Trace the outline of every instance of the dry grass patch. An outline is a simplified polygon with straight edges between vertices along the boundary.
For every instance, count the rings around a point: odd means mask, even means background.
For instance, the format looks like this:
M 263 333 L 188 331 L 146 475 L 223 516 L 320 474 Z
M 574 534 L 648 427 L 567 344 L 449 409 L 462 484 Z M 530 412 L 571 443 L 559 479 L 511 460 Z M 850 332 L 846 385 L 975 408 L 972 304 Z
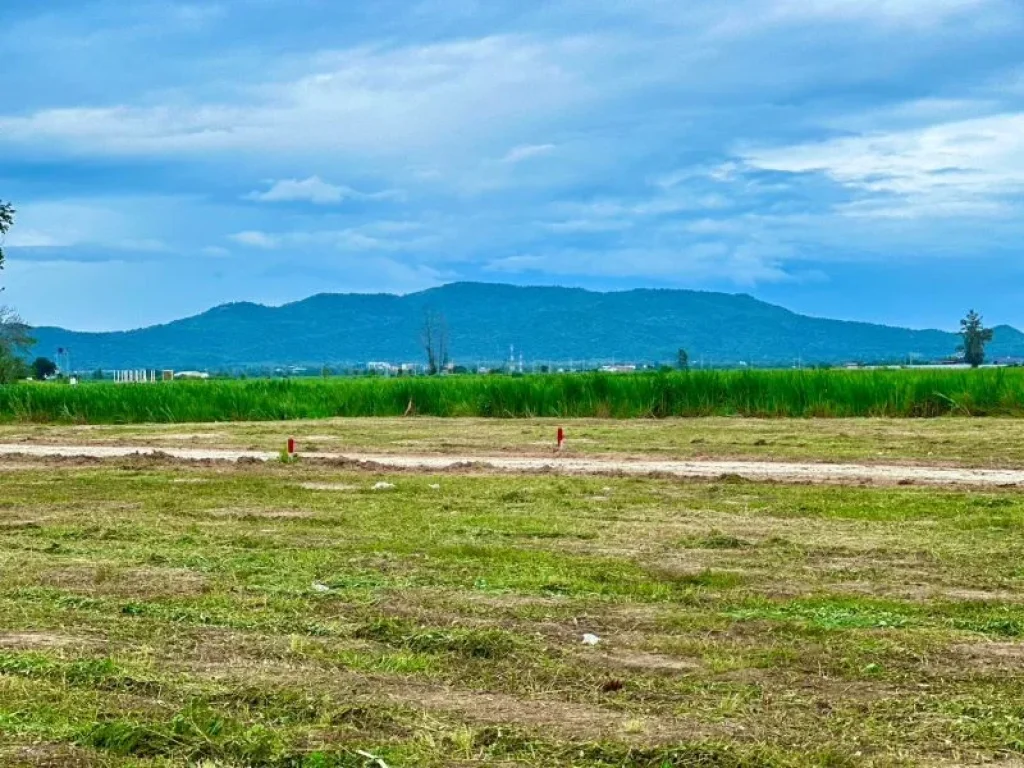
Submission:
M 649 746 L 721 736 L 729 731 L 684 717 L 637 716 L 628 712 L 542 695 L 516 696 L 494 691 L 472 691 L 446 685 L 432 684 L 389 676 L 361 674 L 350 670 L 336 670 L 324 677 L 322 667 L 310 668 L 297 664 L 255 663 L 247 666 L 227 665 L 194 669 L 223 685 L 272 690 L 276 687 L 306 687 L 310 679 L 319 678 L 317 693 L 330 695 L 356 706 L 388 705 L 427 711 L 477 727 L 500 726 L 547 738 L 552 736 L 575 741 L 601 741 L 609 739 L 639 746 Z
M 204 513 L 214 518 L 223 518 L 237 520 L 255 519 L 278 520 L 298 520 L 311 519 L 316 516 L 316 512 L 306 509 L 268 508 L 248 507 L 228 507 L 209 510 Z
M 133 597 L 148 599 L 163 597 L 197 596 L 208 592 L 209 585 L 207 577 L 200 573 L 186 569 L 153 567 L 137 568 L 124 568 L 105 564 L 96 566 L 70 566 L 43 571 L 29 581 L 43 586 L 81 594 Z
M 7 632 L 0 633 L 0 649 L 42 651 L 78 649 L 76 650 L 94 650 L 106 644 L 102 638 L 63 634 L 54 632 L 33 631 Z
M 95 768 L 114 765 L 109 759 L 86 750 L 59 744 L 32 744 L 20 746 L 16 745 L 8 746 L 0 745 L 0 762 L 8 768 Z

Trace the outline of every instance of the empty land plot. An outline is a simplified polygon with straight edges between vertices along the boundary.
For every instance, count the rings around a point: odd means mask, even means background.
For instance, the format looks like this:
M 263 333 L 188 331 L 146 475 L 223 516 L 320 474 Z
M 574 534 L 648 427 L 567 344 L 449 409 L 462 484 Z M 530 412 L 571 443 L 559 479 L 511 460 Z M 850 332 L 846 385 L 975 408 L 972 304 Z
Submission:
M 334 419 L 275 422 L 107 426 L 103 425 L 69 426 L 21 424 L 0 425 L 0 443 L 81 444 L 245 449 L 278 452 L 289 436 L 297 438 L 300 452 L 361 452 L 404 454 L 551 456 L 558 426 L 564 427 L 568 438 L 565 456 L 631 456 L 681 460 L 700 459 L 731 459 L 915 464 L 999 468 L 1024 468 L 1024 419 L 946 417 L 935 419 L 770 419 L 714 418 L 653 420 L 506 420 L 421 418 L 393 419 Z
M 1024 657 L 1024 495 L 1004 490 L 973 492 L 910 488 L 839 488 L 627 478 L 381 475 L 302 465 L 192 467 L 136 458 L 84 466 L 17 463 L 0 474 L 0 760 L 6 765 L 63 765 L 374 766 L 511 765 L 631 766 L 976 763 L 1024 754 L 1021 662 Z

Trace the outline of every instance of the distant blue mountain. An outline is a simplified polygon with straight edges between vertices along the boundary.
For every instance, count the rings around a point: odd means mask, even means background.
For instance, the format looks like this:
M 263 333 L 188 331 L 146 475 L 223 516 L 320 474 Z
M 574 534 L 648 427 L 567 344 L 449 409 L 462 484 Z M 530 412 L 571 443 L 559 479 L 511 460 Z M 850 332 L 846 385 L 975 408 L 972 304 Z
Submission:
M 803 316 L 744 295 L 678 290 L 636 290 L 606 293 L 558 287 L 517 287 L 497 284 L 457 283 L 408 295 L 322 294 L 277 308 L 245 303 L 227 304 L 173 323 L 124 332 L 84 333 L 49 327 L 36 328 L 37 354 L 52 356 L 58 347 L 70 348 L 75 369 L 152 368 L 186 368 L 215 369 L 289 365 L 358 364 L 370 361 L 420 361 L 424 356 L 419 343 L 426 312 L 442 314 L 449 330 L 451 355 L 456 362 L 469 365 L 508 359 L 510 344 L 529 361 L 578 361 L 667 362 L 675 360 L 678 348 L 686 348 L 694 362 L 702 358 L 709 364 L 791 365 L 798 357 L 804 364 L 903 361 L 913 354 L 917 360 L 938 360 L 952 355 L 960 342 L 957 335 L 936 330 L 916 330 Z M 1008 326 L 997 327 L 989 356 L 1024 357 L 1024 334 Z

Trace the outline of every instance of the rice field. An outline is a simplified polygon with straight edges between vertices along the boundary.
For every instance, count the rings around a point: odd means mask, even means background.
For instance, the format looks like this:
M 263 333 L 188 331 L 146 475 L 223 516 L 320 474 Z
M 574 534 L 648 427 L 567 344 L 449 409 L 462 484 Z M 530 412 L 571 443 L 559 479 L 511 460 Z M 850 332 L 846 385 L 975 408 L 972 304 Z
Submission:
M 1013 416 L 1024 413 L 1024 369 L 982 370 L 774 371 L 709 371 L 624 375 L 590 374 L 519 376 L 462 376 L 427 378 L 351 378 L 292 380 L 223 380 L 132 385 L 87 382 L 75 387 L 62 384 L 26 383 L 0 387 L 0 422 L 104 424 L 264 421 L 342 417 L 422 416 L 504 418 L 609 418 L 622 419 L 715 416 L 782 417 L 872 417 Z

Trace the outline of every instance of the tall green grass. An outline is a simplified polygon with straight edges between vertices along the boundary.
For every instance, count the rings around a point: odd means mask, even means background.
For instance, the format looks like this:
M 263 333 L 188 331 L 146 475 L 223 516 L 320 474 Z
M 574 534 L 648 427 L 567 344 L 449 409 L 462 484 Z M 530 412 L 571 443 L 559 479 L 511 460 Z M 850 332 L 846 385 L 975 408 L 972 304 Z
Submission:
M 0 421 L 91 423 L 192 422 L 402 415 L 412 401 L 416 414 L 448 417 L 467 416 L 505 418 L 538 417 L 650 418 L 725 415 L 764 417 L 904 417 L 1024 415 L 1024 370 L 931 371 L 893 370 L 869 371 L 790 371 L 702 372 L 623 375 L 549 375 L 516 377 L 486 376 L 388 379 L 264 380 L 181 382 L 134 385 L 91 383 L 76 386 L 29 383 L 0 387 Z

